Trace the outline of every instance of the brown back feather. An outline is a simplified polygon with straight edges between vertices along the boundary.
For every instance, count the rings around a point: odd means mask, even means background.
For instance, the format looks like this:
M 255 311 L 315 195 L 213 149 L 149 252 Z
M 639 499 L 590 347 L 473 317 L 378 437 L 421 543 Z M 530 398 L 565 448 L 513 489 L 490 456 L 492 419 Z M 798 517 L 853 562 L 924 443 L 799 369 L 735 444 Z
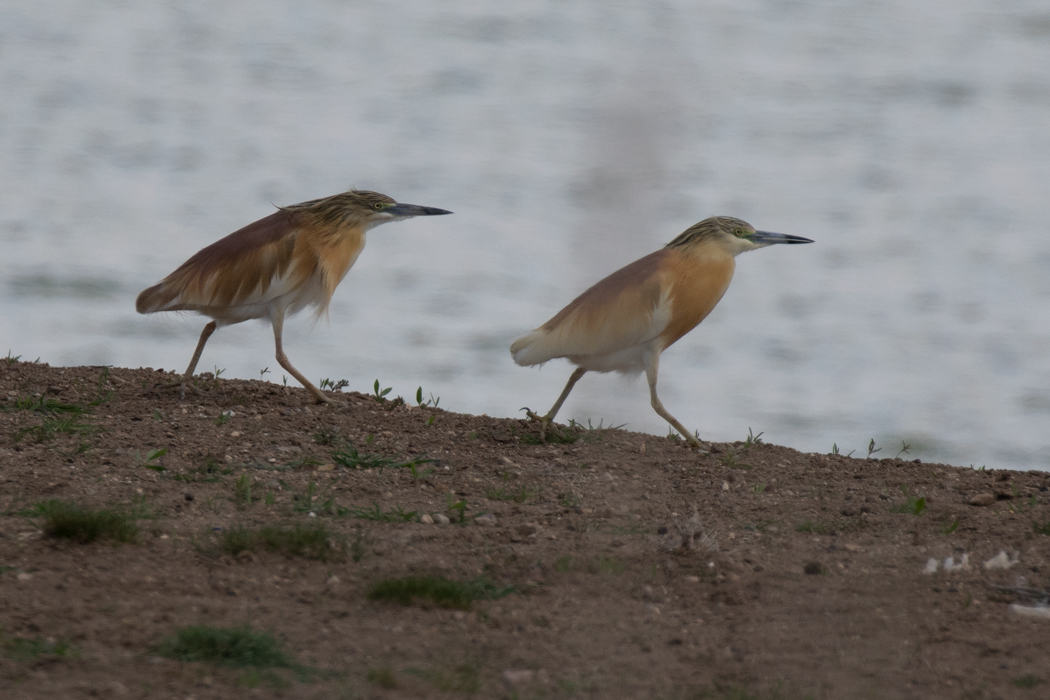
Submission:
M 623 290 L 636 288 L 653 277 L 660 268 L 662 261 L 671 253 L 665 249 L 661 249 L 639 259 L 610 274 L 585 291 L 544 324 L 540 327 L 547 332 L 552 331 L 567 319 L 575 314 L 580 307 L 586 304 L 595 309 L 605 308 L 621 294 Z M 658 302 L 659 289 L 654 287 L 653 306 Z
M 302 217 L 302 213 L 282 209 L 234 232 L 197 252 L 159 284 L 142 292 L 135 303 L 138 313 L 150 313 L 167 307 L 173 300 L 182 298 L 180 306 L 225 306 L 259 288 L 266 291 L 274 273 L 283 273 L 290 263 Z M 215 280 L 213 288 L 209 291 L 206 286 L 210 278 Z

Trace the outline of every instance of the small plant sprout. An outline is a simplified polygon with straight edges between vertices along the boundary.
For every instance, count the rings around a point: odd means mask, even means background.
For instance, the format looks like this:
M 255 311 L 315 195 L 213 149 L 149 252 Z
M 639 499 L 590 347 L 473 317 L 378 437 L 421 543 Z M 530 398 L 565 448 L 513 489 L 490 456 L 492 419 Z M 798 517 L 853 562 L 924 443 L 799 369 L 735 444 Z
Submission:
M 959 525 L 959 520 L 955 519 L 951 524 L 945 524 L 942 528 L 942 532 L 946 535 L 950 535 L 956 531 Z
M 360 507 L 349 509 L 349 515 L 357 518 L 382 522 L 413 522 L 417 520 L 419 515 L 418 511 L 404 511 L 400 506 L 396 506 L 389 511 L 383 511 L 377 502 L 373 502 L 373 508 L 367 508 Z
M 440 397 L 435 398 L 431 392 L 429 400 L 423 401 L 423 391 L 421 385 L 417 390 L 415 398 L 417 405 L 421 407 L 426 407 L 430 406 L 437 408 L 440 401 Z
M 417 471 L 417 463 L 411 462 L 409 466 L 411 476 L 414 481 L 426 480 L 434 471 L 434 468 L 418 469 Z M 431 462 L 435 460 L 427 460 Z
M 380 388 L 380 384 L 378 379 L 376 379 L 373 386 L 373 398 L 379 403 L 385 403 L 387 400 L 387 395 L 392 391 L 392 387 Z
M 882 447 L 876 447 L 876 444 L 874 438 L 871 438 L 868 448 L 868 452 L 867 457 L 870 458 L 874 454 L 881 451 Z
M 730 449 L 722 457 L 718 459 L 720 465 L 724 467 L 736 467 L 750 469 L 750 466 L 744 463 L 737 461 L 737 455 Z
M 268 367 L 266 367 L 259 371 L 260 376 L 260 380 L 263 380 L 265 374 L 268 374 L 270 371 Z
M 449 519 L 456 524 L 465 524 L 468 520 L 472 520 L 478 515 L 466 516 L 467 503 L 465 499 L 454 501 L 451 492 L 447 496 L 447 510 L 454 515 Z
M 895 455 L 895 459 L 899 459 L 901 454 L 910 454 L 909 451 L 912 446 L 908 445 L 902 439 L 902 447 L 900 451 Z
M 763 494 L 767 487 L 767 483 L 759 483 L 752 486 L 752 491 L 756 494 Z
M 908 487 L 904 485 L 901 490 L 906 499 L 904 503 L 895 505 L 890 508 L 890 512 L 897 513 L 909 513 L 919 517 L 926 509 L 927 505 L 925 497 L 921 497 L 917 498 L 910 495 Z
M 18 362 L 21 356 L 21 355 L 16 356 L 12 356 L 10 349 L 5 359 L 8 367 Z
M 338 392 L 349 385 L 349 381 L 344 379 L 334 381 L 328 378 L 320 379 L 319 386 L 320 390 L 329 390 L 334 392 Z
M 217 426 L 221 426 L 225 424 L 235 413 L 231 410 L 222 410 L 217 418 L 216 417 L 215 423 Z
M 748 435 L 744 442 L 744 448 L 745 450 L 758 445 L 765 444 L 761 437 L 765 432 L 760 432 L 756 435 L 752 433 L 751 426 L 748 429 Z
M 104 366 L 97 383 L 96 394 L 96 398 L 87 404 L 90 406 L 99 406 L 105 404 L 111 399 L 115 392 L 109 388 L 110 382 L 109 383 L 110 366 Z
M 225 368 L 219 368 L 216 366 L 214 366 L 214 375 L 217 380 L 225 371 Z
M 239 510 L 249 509 L 254 501 L 259 500 L 257 496 L 253 496 L 252 491 L 252 480 L 248 473 L 243 473 L 235 482 L 233 500 L 235 507 Z
M 140 467 L 144 467 L 159 472 L 165 471 L 165 467 L 158 462 L 167 453 L 167 447 L 148 451 L 144 457 L 137 449 L 136 452 L 136 461 L 138 461 Z

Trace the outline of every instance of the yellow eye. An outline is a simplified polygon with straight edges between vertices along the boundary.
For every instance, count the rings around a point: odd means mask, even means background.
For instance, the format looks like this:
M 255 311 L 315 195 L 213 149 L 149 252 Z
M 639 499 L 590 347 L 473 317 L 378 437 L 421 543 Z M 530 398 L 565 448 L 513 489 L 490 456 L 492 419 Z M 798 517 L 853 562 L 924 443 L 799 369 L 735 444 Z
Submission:
M 374 204 L 374 208 L 378 211 L 380 211 L 386 207 L 385 203 L 381 202 L 377 202 Z
M 734 231 L 734 235 L 738 237 L 742 237 L 744 234 L 744 230 L 741 228 L 736 228 Z

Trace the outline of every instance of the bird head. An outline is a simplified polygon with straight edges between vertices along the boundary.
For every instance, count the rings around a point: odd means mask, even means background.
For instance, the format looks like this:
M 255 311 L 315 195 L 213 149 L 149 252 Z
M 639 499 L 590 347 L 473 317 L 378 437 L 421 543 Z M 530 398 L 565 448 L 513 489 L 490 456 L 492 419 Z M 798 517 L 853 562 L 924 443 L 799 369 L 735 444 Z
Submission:
M 744 252 L 775 244 L 789 244 L 812 243 L 811 239 L 797 236 L 756 230 L 752 225 L 740 219 L 724 216 L 716 216 L 704 220 L 692 226 L 669 243 L 666 247 L 686 249 L 703 244 L 721 246 L 734 256 Z
M 285 209 L 305 211 L 325 223 L 335 223 L 368 229 L 386 223 L 418 216 L 443 215 L 453 213 L 444 209 L 395 202 L 393 198 L 377 192 L 358 190 L 352 190 L 336 195 L 291 206 Z

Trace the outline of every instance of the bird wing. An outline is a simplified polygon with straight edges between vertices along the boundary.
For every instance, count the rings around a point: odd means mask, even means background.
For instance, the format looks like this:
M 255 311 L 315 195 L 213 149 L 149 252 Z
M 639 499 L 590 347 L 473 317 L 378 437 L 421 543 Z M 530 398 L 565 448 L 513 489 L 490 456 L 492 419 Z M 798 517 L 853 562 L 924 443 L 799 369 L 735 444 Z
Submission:
M 314 273 L 317 263 L 313 255 L 294 255 L 301 224 L 301 215 L 295 211 L 280 210 L 234 232 L 199 251 L 156 286 L 143 291 L 137 299 L 136 308 L 141 313 L 174 310 L 192 310 L 219 317 L 234 307 L 260 306 L 296 288 Z
M 558 357 L 577 357 L 606 355 L 644 344 L 661 335 L 671 321 L 670 292 L 671 285 L 666 272 L 668 257 L 674 253 L 662 248 L 618 270 L 589 288 L 542 326 L 516 340 L 510 348 L 515 360 L 520 365 L 539 364 Z

